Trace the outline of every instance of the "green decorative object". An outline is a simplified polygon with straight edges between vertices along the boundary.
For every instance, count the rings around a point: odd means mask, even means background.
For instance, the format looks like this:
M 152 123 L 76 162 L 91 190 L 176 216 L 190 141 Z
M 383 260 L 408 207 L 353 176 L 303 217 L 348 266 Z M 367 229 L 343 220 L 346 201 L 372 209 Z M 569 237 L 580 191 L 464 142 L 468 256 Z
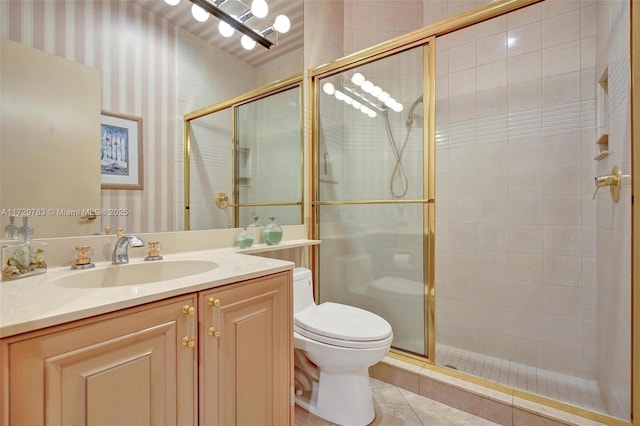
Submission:
M 262 235 L 264 240 L 266 244 L 271 245 L 275 245 L 280 243 L 282 239 L 283 235 L 283 231 L 280 225 L 276 224 L 276 217 L 270 217 L 270 223 L 265 226 Z
M 248 232 L 246 227 L 244 227 L 244 229 L 238 233 L 237 237 L 236 238 L 236 245 L 241 249 L 248 248 L 252 246 L 254 239 L 252 235 Z

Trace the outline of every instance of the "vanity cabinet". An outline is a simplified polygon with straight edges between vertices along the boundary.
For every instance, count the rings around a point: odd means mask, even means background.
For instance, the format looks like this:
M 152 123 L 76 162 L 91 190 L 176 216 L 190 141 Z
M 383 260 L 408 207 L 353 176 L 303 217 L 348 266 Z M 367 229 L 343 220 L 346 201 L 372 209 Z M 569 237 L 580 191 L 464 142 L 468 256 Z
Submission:
M 197 354 L 195 349 L 182 345 L 182 338 L 196 333 L 195 315 L 189 315 L 188 308 L 196 306 L 196 297 L 192 295 L 187 297 L 179 297 L 81 321 L 49 330 L 17 336 L 20 340 L 8 343 L 2 341 L 2 351 L 8 354 L 8 385 L 9 399 L 8 414 L 3 415 L 3 425 L 124 425 L 128 424 L 145 425 L 187 425 L 195 423 Z
M 0 341 L 0 425 L 196 425 L 293 425 L 293 407 L 291 397 L 293 378 L 293 328 L 291 270 L 119 311 L 7 338 Z
M 244 425 L 248 426 L 261 425 L 293 425 L 292 387 L 293 367 L 293 336 L 291 272 L 264 277 L 236 285 L 220 287 L 201 293 L 199 302 L 202 331 L 200 350 L 202 373 L 200 384 L 200 424 L 210 426 Z

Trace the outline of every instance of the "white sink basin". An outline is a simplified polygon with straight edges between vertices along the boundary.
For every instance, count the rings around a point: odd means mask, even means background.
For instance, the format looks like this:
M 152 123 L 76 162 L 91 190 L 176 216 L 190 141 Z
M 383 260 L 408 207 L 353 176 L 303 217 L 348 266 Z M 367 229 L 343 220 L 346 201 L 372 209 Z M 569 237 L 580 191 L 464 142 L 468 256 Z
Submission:
M 54 284 L 62 287 L 81 288 L 97 288 L 148 284 L 161 281 L 188 277 L 213 270 L 218 267 L 217 263 L 208 261 L 188 260 L 178 261 L 159 261 L 134 264 L 114 265 L 100 268 L 78 271 L 57 279 Z

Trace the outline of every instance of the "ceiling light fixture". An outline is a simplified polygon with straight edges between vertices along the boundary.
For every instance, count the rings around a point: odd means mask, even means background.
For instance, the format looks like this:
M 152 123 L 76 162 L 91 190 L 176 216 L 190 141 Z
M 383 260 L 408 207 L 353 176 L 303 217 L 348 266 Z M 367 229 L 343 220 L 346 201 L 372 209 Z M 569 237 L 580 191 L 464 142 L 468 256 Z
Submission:
M 209 17 L 209 13 L 197 4 L 193 4 L 191 9 L 192 15 L 198 22 L 205 22 L 207 21 Z
M 249 9 L 240 0 L 189 0 L 192 4 L 191 12 L 194 18 L 200 22 L 205 22 L 211 14 L 220 20 L 218 27 L 220 33 L 225 37 L 231 37 L 237 29 L 242 34 L 241 43 L 245 49 L 250 50 L 258 43 L 268 49 L 277 43 L 266 37 L 275 32 L 282 34 L 288 32 L 291 26 L 289 18 L 284 15 L 278 15 L 273 22 L 265 20 L 269 12 L 269 7 L 266 0 L 253 0 Z M 181 0 L 164 0 L 168 5 L 176 6 Z

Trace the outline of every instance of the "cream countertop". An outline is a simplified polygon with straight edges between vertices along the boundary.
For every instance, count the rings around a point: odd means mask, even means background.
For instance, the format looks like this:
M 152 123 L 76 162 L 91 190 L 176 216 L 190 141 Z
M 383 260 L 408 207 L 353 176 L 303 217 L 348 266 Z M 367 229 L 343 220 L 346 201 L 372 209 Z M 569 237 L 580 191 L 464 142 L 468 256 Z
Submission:
M 57 285 L 53 281 L 68 275 L 81 274 L 87 271 L 75 271 L 66 266 L 50 269 L 44 274 L 12 281 L 0 282 L 0 338 L 35 330 L 168 298 L 288 270 L 295 266 L 292 262 L 242 254 L 231 248 L 221 249 L 196 251 L 174 254 L 163 254 L 164 260 L 158 262 L 177 260 L 203 260 L 216 262 L 218 266 L 213 270 L 188 277 L 138 285 L 98 288 L 68 288 Z M 96 263 L 96 269 L 111 266 L 111 262 Z M 141 259 L 131 259 L 130 264 L 149 263 Z

